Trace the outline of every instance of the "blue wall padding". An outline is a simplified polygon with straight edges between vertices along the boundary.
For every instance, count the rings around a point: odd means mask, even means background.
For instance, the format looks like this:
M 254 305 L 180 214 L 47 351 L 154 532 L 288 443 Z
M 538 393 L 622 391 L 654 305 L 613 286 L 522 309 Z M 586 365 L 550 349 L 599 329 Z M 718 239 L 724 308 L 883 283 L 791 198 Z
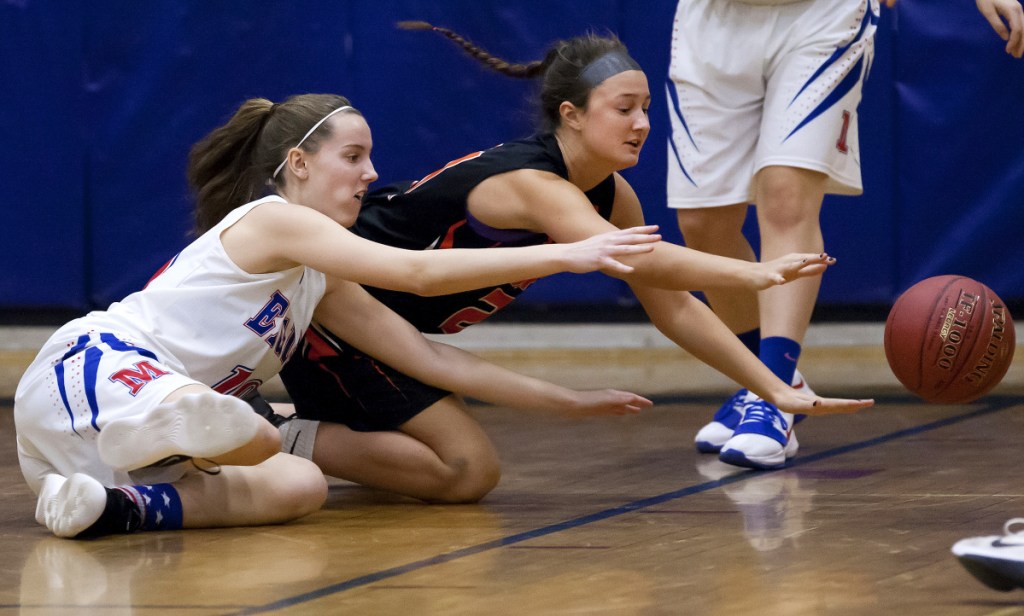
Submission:
M 642 199 L 647 217 L 672 241 L 681 242 L 673 213 L 665 208 L 667 115 L 664 90 L 675 0 L 607 0 L 487 2 L 476 0 L 381 0 L 373 3 L 312 0 L 260 4 L 190 0 L 67 2 L 11 0 L 0 5 L 0 160 L 6 180 L 0 203 L 4 215 L 0 309 L 58 308 L 80 310 L 102 307 L 141 287 L 155 270 L 188 241 L 192 207 L 184 177 L 189 146 L 227 118 L 242 100 L 259 95 L 279 101 L 291 93 L 329 91 L 347 95 L 371 122 L 380 183 L 420 177 L 458 156 L 531 132 L 534 84 L 486 71 L 436 34 L 395 30 L 396 20 L 422 19 L 453 28 L 503 58 L 524 62 L 540 58 L 551 41 L 591 31 L 618 33 L 647 72 L 652 95 L 652 130 L 639 166 L 624 173 Z M 1013 60 L 971 2 L 956 0 L 900 0 L 895 11 L 883 9 L 875 61 L 860 111 L 865 196 L 827 199 L 822 218 L 827 250 L 841 260 L 823 279 L 821 303 L 850 306 L 886 304 L 918 279 L 954 272 L 980 279 L 1009 301 L 1024 301 L 1024 118 L 1024 61 Z M 537 283 L 521 302 L 626 305 L 634 301 L 624 283 L 601 275 L 560 275 Z

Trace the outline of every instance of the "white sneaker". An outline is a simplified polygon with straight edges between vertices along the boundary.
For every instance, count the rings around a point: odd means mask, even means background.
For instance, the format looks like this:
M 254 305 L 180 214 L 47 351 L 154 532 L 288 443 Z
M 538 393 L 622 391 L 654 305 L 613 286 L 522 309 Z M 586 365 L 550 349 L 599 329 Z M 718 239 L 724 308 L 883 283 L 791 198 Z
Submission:
M 37 501 L 36 521 L 45 526 L 58 537 L 74 537 L 94 524 L 105 510 L 107 501 L 106 489 L 95 479 L 85 474 L 77 473 L 68 478 L 55 474 L 48 475 L 44 482 Z
M 727 441 L 732 437 L 733 433 L 743 418 L 743 408 L 745 404 L 757 399 L 756 395 L 750 393 L 745 389 L 741 389 L 726 401 L 715 414 L 712 420 L 701 428 L 695 436 L 695 443 L 698 453 L 719 453 Z M 791 385 L 797 390 L 810 395 L 815 395 L 798 369 L 794 374 Z M 792 423 L 800 423 L 807 415 L 797 415 Z
M 963 539 L 954 544 L 951 550 L 961 564 L 970 574 L 990 588 L 1005 592 L 1024 587 L 1024 530 L 1013 531 L 1011 527 L 1024 525 L 1024 518 L 1013 518 L 1004 523 L 1004 536 L 986 536 Z
M 138 416 L 112 421 L 101 430 L 97 443 L 100 458 L 114 469 L 128 471 L 159 464 L 169 458 L 178 461 L 184 457 L 209 459 L 241 447 L 253 439 L 257 433 L 262 420 L 245 401 L 233 397 L 210 392 L 186 395 L 172 402 L 159 405 L 149 412 Z
M 798 450 L 798 443 L 792 429 L 793 423 L 793 415 L 779 410 L 773 405 L 761 399 L 757 399 L 744 405 L 744 416 L 731 437 L 722 448 L 718 458 L 723 462 L 737 466 L 762 470 L 781 468 L 789 458 L 794 457 Z
M 797 370 L 795 371 L 793 379 L 791 383 L 792 387 L 799 392 L 812 396 L 816 395 L 801 373 Z M 808 417 L 806 414 L 798 414 L 794 416 L 794 425 L 799 423 Z
M 740 389 L 724 403 L 715 414 L 712 420 L 700 429 L 695 437 L 695 443 L 698 453 L 718 453 L 723 445 L 730 439 L 734 431 L 743 417 L 742 410 L 749 395 L 746 389 Z

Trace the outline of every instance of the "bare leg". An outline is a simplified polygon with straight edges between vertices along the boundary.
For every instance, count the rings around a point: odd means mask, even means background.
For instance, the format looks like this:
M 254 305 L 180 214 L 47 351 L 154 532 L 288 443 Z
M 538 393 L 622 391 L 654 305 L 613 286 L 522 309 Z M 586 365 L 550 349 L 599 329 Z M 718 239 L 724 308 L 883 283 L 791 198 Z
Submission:
M 762 169 L 757 176 L 757 212 L 761 238 L 761 260 L 767 261 L 792 252 L 822 252 L 824 245 L 819 219 L 827 176 L 819 172 L 789 167 L 771 166 Z M 760 319 L 763 338 L 778 336 L 788 338 L 802 344 L 809 324 L 820 286 L 821 277 L 811 277 L 765 290 L 760 293 Z
M 495 449 L 479 424 L 467 414 L 464 402 L 456 396 L 447 396 L 402 425 L 399 432 L 356 432 L 341 424 L 321 422 L 318 429 L 313 458 L 325 474 L 365 485 L 429 501 L 444 502 L 475 502 L 492 490 L 500 478 L 500 464 Z
M 326 500 L 327 484 L 321 471 L 310 461 L 283 453 L 279 453 L 255 466 L 224 466 L 219 474 L 212 475 L 196 472 L 190 474 L 173 484 L 181 498 L 184 528 L 201 528 L 276 524 L 293 520 L 318 510 Z
M 35 519 L 60 537 L 95 536 L 136 531 L 150 523 L 163 524 L 158 516 L 152 518 L 146 512 L 151 502 L 137 500 L 143 490 L 150 496 L 156 490 L 152 504 L 160 514 L 169 513 L 166 529 L 260 525 L 286 522 L 320 509 L 326 498 L 326 481 L 318 468 L 310 461 L 283 453 L 279 453 L 260 464 L 253 466 L 225 466 L 215 475 L 195 471 L 172 483 L 173 492 L 160 485 L 121 486 L 121 490 L 106 489 L 96 478 L 79 473 L 66 478 L 56 474 L 48 475 L 40 491 Z M 172 523 L 174 510 L 179 512 L 182 527 Z M 130 491 L 137 497 L 127 496 Z
M 687 247 L 707 253 L 755 262 L 756 256 L 750 244 L 741 231 L 748 211 L 747 203 L 721 207 L 677 210 L 677 219 Z M 748 332 L 758 327 L 759 321 L 757 292 L 738 289 L 717 289 L 703 293 L 716 314 L 734 333 Z

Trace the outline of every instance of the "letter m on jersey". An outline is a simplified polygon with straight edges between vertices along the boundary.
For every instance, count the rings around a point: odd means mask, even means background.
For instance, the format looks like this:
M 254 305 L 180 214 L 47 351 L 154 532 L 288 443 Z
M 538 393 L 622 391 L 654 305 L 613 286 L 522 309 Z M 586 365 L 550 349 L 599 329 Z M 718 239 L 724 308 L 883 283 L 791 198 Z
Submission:
M 132 368 L 123 369 L 111 375 L 108 379 L 113 382 L 119 382 L 128 387 L 131 395 L 136 396 L 141 389 L 148 383 L 160 377 L 170 373 L 159 368 L 144 360 L 134 364 Z

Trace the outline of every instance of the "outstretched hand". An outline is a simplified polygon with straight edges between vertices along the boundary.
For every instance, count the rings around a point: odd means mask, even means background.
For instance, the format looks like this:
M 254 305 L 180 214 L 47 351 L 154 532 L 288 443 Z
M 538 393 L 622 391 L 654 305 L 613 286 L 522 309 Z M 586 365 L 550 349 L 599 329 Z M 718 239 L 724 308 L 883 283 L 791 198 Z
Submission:
M 976 4 L 979 10 L 1002 40 L 1007 41 L 1005 52 L 1016 58 L 1021 58 L 1024 53 L 1024 11 L 1019 0 L 976 0 Z
M 656 233 L 658 225 L 648 225 L 617 230 L 596 235 L 581 241 L 567 244 L 569 265 L 567 270 L 576 273 L 586 273 L 598 270 L 625 273 L 633 272 L 633 268 L 618 261 L 615 257 L 645 253 L 653 251 L 655 243 L 661 240 L 661 235 Z
M 808 253 L 792 253 L 760 264 L 763 268 L 763 279 L 757 281 L 756 288 L 759 290 L 786 283 L 804 277 L 820 275 L 830 266 L 837 261 L 825 253 L 816 254 Z
M 821 415 L 845 413 L 852 413 L 874 405 L 874 399 L 859 399 L 825 398 L 801 393 L 794 389 L 786 394 L 785 397 L 774 402 L 779 409 L 789 413 L 811 415 Z
M 619 416 L 639 413 L 644 409 L 652 407 L 654 402 L 646 398 L 629 392 L 609 389 L 602 390 L 577 391 L 573 404 L 564 410 L 564 415 L 573 418 L 580 418 L 596 416 Z

